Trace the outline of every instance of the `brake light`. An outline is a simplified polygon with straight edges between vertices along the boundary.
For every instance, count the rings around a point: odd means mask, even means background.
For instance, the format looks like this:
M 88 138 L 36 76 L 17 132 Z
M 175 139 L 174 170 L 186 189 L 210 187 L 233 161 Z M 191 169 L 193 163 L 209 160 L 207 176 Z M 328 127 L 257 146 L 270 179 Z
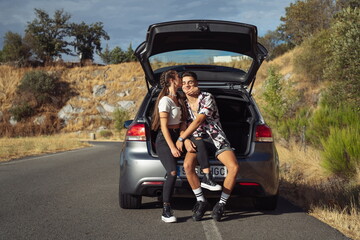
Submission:
M 256 141 L 261 142 L 273 142 L 272 132 L 270 127 L 264 124 L 265 125 L 257 125 L 256 130 Z
M 161 181 L 151 181 L 147 182 L 143 182 L 142 185 L 163 185 L 163 182 Z
M 244 186 L 260 186 L 260 184 L 251 182 L 240 182 L 239 185 Z
M 130 141 L 146 141 L 145 126 L 145 124 L 133 124 L 128 130 L 126 134 L 126 136 L 125 140 Z

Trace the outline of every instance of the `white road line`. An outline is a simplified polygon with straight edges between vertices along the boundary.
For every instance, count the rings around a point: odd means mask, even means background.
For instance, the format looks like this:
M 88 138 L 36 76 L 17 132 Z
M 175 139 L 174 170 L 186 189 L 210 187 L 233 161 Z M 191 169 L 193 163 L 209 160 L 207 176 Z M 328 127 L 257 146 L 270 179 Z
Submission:
M 208 220 L 206 221 L 201 221 L 201 222 L 203 226 L 204 232 L 207 240 L 222 240 L 222 237 L 217 226 L 216 225 L 215 220 Z

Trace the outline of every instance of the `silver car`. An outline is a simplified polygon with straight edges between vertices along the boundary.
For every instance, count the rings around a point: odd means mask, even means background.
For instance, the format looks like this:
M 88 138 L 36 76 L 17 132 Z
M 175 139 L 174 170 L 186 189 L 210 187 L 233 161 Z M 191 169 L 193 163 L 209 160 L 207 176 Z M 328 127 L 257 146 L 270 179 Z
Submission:
M 159 79 L 162 72 L 173 69 L 179 72 L 192 71 L 197 74 L 200 89 L 214 94 L 218 107 L 222 126 L 236 154 L 240 167 L 232 197 L 244 196 L 253 198 L 255 207 L 262 210 L 272 210 L 276 208 L 279 191 L 279 162 L 270 127 L 266 125 L 251 93 L 254 84 L 256 73 L 267 54 L 267 50 L 257 42 L 257 28 L 252 25 L 234 22 L 209 20 L 188 20 L 160 23 L 149 26 L 147 33 L 146 40 L 134 51 L 142 66 L 145 74 L 148 91 L 134 119 L 124 122 L 127 129 L 125 141 L 122 148 L 120 159 L 119 201 L 121 208 L 132 209 L 141 207 L 142 196 L 161 197 L 166 172 L 156 154 L 155 141 L 157 132 L 150 130 L 151 118 L 155 101 L 160 90 Z M 174 191 L 174 197 L 194 197 L 187 180 L 183 167 L 183 159 L 179 159 L 176 184 Z M 227 173 L 226 168 L 215 158 L 210 158 L 210 162 L 215 181 L 221 185 Z M 219 197 L 220 192 L 212 192 L 204 190 L 205 197 Z M 203 174 L 198 171 L 199 177 Z

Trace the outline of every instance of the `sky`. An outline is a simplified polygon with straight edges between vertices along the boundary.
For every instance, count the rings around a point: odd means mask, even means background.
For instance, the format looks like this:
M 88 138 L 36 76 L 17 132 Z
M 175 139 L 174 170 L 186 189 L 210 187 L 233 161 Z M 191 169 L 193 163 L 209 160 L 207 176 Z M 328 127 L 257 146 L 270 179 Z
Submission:
M 105 30 L 111 38 L 108 41 L 102 40 L 102 46 L 104 49 L 107 43 L 111 50 L 117 46 L 121 47 L 125 51 L 131 43 L 134 50 L 145 39 L 148 26 L 155 23 L 178 20 L 199 19 L 225 20 L 252 24 L 258 27 L 259 36 L 263 36 L 268 31 L 273 31 L 281 24 L 280 17 L 285 15 L 285 8 L 297 0 L 67 0 L 0 0 L 0 50 L 3 46 L 3 38 L 6 32 L 10 31 L 19 34 L 23 36 L 27 24 L 35 19 L 34 8 L 45 10 L 52 18 L 55 11 L 62 9 L 71 15 L 70 22 L 91 24 L 97 22 L 102 22 Z

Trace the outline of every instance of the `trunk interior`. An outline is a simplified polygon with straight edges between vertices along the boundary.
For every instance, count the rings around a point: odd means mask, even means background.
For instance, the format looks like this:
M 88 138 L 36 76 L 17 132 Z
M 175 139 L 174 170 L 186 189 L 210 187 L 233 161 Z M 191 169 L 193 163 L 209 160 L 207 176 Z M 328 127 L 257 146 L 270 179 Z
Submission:
M 220 120 L 227 137 L 231 144 L 232 148 L 234 148 L 235 152 L 238 157 L 245 156 L 249 154 L 251 139 L 253 138 L 252 134 L 253 126 L 255 122 L 255 112 L 247 99 L 247 98 L 241 96 L 238 90 L 231 90 L 235 92 L 231 93 L 229 89 L 226 92 L 212 89 L 201 89 L 204 91 L 211 92 L 215 98 L 219 110 Z M 150 131 L 151 139 L 151 151 L 154 156 L 156 154 L 155 143 L 157 132 L 153 131 Z M 149 120 L 151 118 L 151 114 L 153 110 L 153 106 L 150 106 L 147 115 Z M 155 101 L 151 102 L 154 105 Z M 154 97 L 153 100 L 157 100 Z

